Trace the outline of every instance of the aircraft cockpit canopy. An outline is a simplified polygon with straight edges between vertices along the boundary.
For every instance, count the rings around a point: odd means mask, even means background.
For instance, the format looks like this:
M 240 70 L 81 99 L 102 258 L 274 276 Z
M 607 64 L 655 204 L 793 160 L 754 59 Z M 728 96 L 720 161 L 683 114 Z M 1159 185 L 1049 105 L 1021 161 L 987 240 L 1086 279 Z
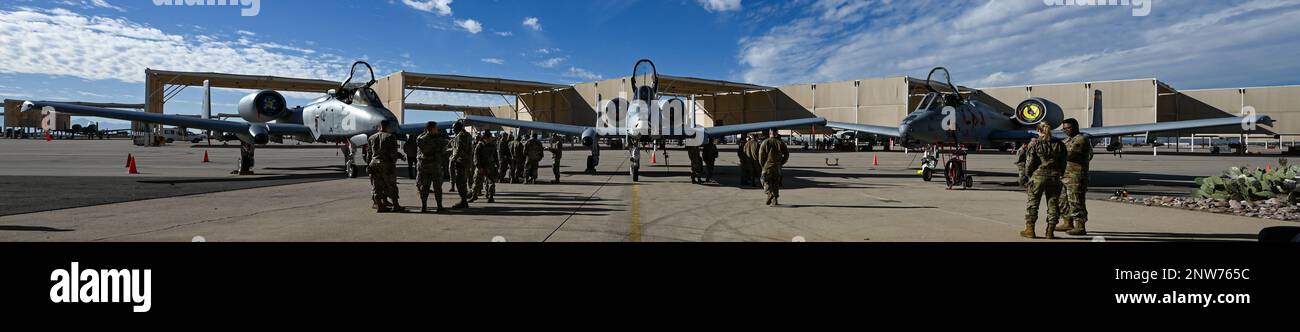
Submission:
M 357 61 L 352 66 L 349 76 L 345 79 L 336 92 L 335 97 L 347 103 L 351 104 L 355 103 L 363 105 L 376 106 L 382 106 L 378 96 L 371 86 L 377 82 L 372 68 L 369 64 L 363 61 Z
M 937 93 L 943 96 L 946 105 L 955 107 L 963 103 L 963 99 L 960 94 L 959 89 L 952 83 L 950 75 L 947 69 L 943 67 L 935 67 L 929 74 L 926 81 L 927 87 L 932 93 Z
M 634 71 L 631 80 L 631 85 L 635 94 L 633 97 L 634 100 L 652 101 L 658 99 L 657 90 L 657 85 L 658 81 L 657 70 L 653 62 L 647 59 L 641 59 L 634 66 Z

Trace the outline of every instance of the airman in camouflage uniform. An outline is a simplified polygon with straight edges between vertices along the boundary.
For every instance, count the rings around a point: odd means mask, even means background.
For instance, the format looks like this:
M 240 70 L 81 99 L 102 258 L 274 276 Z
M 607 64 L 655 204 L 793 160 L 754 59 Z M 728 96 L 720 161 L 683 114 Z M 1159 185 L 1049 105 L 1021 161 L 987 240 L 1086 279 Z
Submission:
M 427 212 L 427 202 L 430 192 L 434 194 L 436 206 L 436 213 L 445 212 L 442 203 L 442 197 L 443 167 L 448 164 L 447 153 L 448 143 L 443 134 L 436 126 L 436 122 L 429 121 L 426 126 L 426 132 L 421 134 L 416 140 L 419 155 L 418 162 L 417 187 L 421 200 L 421 212 Z
M 1019 234 L 1030 239 L 1035 237 L 1035 224 L 1038 218 L 1041 199 L 1046 198 L 1048 204 L 1046 238 L 1051 239 L 1055 238 L 1054 231 L 1060 217 L 1059 212 L 1059 200 L 1061 192 L 1061 177 L 1065 170 L 1065 160 L 1066 156 L 1065 145 L 1061 142 L 1051 138 L 1051 126 L 1043 122 L 1038 128 L 1038 138 L 1036 142 L 1027 146 L 1027 160 L 1024 173 L 1020 177 L 1020 183 L 1027 188 L 1028 200 L 1025 219 L 1026 229 Z
M 526 157 L 523 136 L 519 136 L 510 143 L 510 149 L 512 165 L 511 166 L 511 183 L 523 183 L 525 173 Z
M 473 194 L 470 190 L 469 185 L 473 164 L 473 140 L 471 136 L 464 128 L 463 123 L 457 122 L 455 126 L 455 139 L 451 142 L 452 151 L 450 159 L 450 168 L 454 171 L 454 176 L 452 181 L 461 199 L 459 203 L 451 208 L 467 208 L 469 201 Z
M 496 143 L 492 134 L 489 132 L 483 135 L 480 142 L 475 147 L 475 156 L 476 178 L 474 193 L 474 200 L 485 190 L 488 203 L 494 203 L 498 163 L 497 158 Z
M 749 184 L 757 186 L 761 184 L 756 180 L 761 176 L 761 168 L 763 165 L 764 161 L 759 159 L 758 156 L 760 144 L 759 136 L 756 134 L 752 134 L 743 147 L 746 157 L 749 161 L 748 169 L 749 179 Z
M 770 206 L 779 206 L 779 189 L 782 183 L 782 166 L 788 161 L 789 155 L 786 144 L 780 139 L 780 135 L 776 129 L 772 129 L 770 136 L 760 144 L 758 155 L 756 159 L 762 165 L 762 183 L 768 198 L 766 203 Z
M 380 131 L 370 136 L 369 141 L 370 150 L 373 155 L 367 169 L 369 174 L 373 190 L 372 199 L 374 203 L 373 207 L 378 212 L 403 211 L 404 209 L 398 202 L 398 191 L 396 185 L 396 159 L 406 159 L 399 151 L 398 140 L 393 134 L 388 132 L 390 125 L 389 120 L 382 120 L 380 126 Z
M 737 141 L 737 155 L 739 163 L 740 175 L 740 184 L 743 186 L 750 184 L 750 161 L 746 152 L 745 147 L 748 141 L 748 136 L 742 133 Z
M 690 178 L 692 184 L 696 184 L 703 183 L 703 162 L 699 147 L 693 146 L 687 146 L 686 149 L 690 165 Z
M 537 172 L 539 167 L 539 162 L 544 156 L 544 149 L 543 145 L 540 141 L 540 134 L 536 134 L 528 140 L 524 148 L 526 156 L 527 166 L 526 182 L 529 184 L 533 184 L 538 176 Z
M 498 153 L 498 172 L 499 182 L 505 183 L 509 181 L 512 161 L 511 159 L 512 155 L 509 146 L 512 141 L 509 132 L 501 132 L 496 144 L 496 148 Z
M 415 157 L 418 153 L 417 144 L 417 135 L 407 135 L 407 140 L 401 144 L 403 151 L 407 157 L 408 176 L 411 180 L 417 178 L 416 169 L 417 158 Z
M 552 153 L 553 164 L 552 169 L 554 176 L 552 183 L 560 183 L 560 169 L 563 150 L 563 141 L 561 136 L 557 134 L 553 134 L 548 150 Z
M 1061 209 L 1064 224 L 1057 227 L 1057 231 L 1066 231 L 1071 235 L 1086 235 L 1085 225 L 1087 221 L 1086 195 L 1088 188 L 1088 171 L 1090 162 L 1093 156 L 1092 144 L 1089 138 L 1079 133 L 1079 125 L 1076 119 L 1071 118 L 1063 121 L 1063 129 L 1068 137 L 1064 142 L 1066 149 L 1066 166 L 1062 181 L 1064 189 L 1062 195 L 1061 201 L 1063 205 Z
M 1014 164 L 1016 165 L 1018 170 L 1017 177 L 1018 179 L 1024 175 L 1025 168 L 1027 155 L 1027 146 L 1032 145 L 1033 141 L 1032 139 L 1028 144 L 1024 144 L 1019 146 L 1015 152 L 1015 160 Z

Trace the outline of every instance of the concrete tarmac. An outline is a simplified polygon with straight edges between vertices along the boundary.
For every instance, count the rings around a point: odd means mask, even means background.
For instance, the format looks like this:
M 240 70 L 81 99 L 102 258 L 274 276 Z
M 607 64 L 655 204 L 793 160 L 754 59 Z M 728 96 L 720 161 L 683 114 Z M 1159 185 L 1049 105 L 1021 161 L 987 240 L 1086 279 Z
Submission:
M 1016 235 L 1023 229 L 1025 194 L 1011 183 L 1016 173 L 1009 154 L 974 154 L 970 158 L 977 180 L 972 190 L 947 190 L 941 180 L 922 182 L 915 171 L 915 153 L 877 152 L 881 165 L 871 166 L 873 152 L 835 153 L 802 151 L 793 145 L 780 207 L 765 207 L 763 189 L 738 186 L 735 150 L 724 144 L 718 166 L 720 184 L 690 185 L 683 150 L 672 150 L 656 164 L 643 164 L 642 182 L 629 181 L 625 151 L 604 150 L 597 174 L 580 173 L 588 151 L 574 148 L 565 153 L 562 184 L 542 184 L 551 179 L 549 153 L 542 163 L 539 185 L 499 184 L 497 203 L 474 202 L 468 210 L 452 210 L 449 214 L 375 213 L 370 207 L 368 179 L 344 179 L 335 150 L 319 144 L 314 148 L 259 148 L 257 177 L 227 175 L 239 153 L 236 148 L 192 147 L 187 144 L 157 148 L 132 147 L 128 141 L 0 141 L 0 179 L 24 178 L 21 189 L 4 189 L 0 211 L 12 210 L 17 197 L 29 196 L 44 179 L 80 179 L 83 190 L 104 195 L 129 195 L 126 199 L 107 203 L 48 190 L 20 205 L 44 199 L 69 201 L 68 208 L 0 216 L 0 241 L 190 241 L 199 235 L 208 241 L 490 241 L 496 238 L 508 241 L 787 241 L 886 241 L 1011 242 L 1034 241 Z M 1188 194 L 1193 177 L 1216 174 L 1228 166 L 1276 163 L 1276 157 L 1236 157 L 1127 155 L 1122 159 L 1099 153 L 1093 167 L 1090 236 L 1057 241 L 1092 241 L 1099 236 L 1109 241 L 1253 241 L 1261 228 L 1294 223 L 1116 203 L 1103 199 L 1122 186 L 1132 193 Z M 402 204 L 415 209 L 419 204 L 413 180 L 400 178 Z M 144 175 L 126 175 L 123 167 L 126 153 L 136 154 Z M 171 190 L 147 189 L 154 177 L 175 179 L 157 184 Z M 443 199 L 446 207 L 456 203 L 456 194 L 448 192 Z M 204 149 L 210 152 L 213 163 L 200 163 Z M 155 194 L 129 197 L 141 189 Z

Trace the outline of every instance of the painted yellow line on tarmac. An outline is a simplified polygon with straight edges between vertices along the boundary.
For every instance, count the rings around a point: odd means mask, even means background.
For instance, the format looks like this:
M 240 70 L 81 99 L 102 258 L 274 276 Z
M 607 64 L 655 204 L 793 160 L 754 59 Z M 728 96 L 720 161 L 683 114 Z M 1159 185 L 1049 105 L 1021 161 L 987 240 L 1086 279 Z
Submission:
M 631 188 L 632 192 L 631 223 L 629 233 L 629 240 L 632 242 L 641 242 L 640 204 L 639 195 L 639 186 L 634 182 Z

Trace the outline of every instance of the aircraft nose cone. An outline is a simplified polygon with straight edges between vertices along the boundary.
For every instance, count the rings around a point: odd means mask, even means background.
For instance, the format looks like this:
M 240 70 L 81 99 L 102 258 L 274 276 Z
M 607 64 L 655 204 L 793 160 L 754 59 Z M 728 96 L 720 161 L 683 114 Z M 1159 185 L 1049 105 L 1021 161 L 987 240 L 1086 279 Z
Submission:
M 900 137 L 905 138 L 909 137 L 911 132 L 910 124 L 906 123 L 904 123 L 898 128 L 900 136 Z

